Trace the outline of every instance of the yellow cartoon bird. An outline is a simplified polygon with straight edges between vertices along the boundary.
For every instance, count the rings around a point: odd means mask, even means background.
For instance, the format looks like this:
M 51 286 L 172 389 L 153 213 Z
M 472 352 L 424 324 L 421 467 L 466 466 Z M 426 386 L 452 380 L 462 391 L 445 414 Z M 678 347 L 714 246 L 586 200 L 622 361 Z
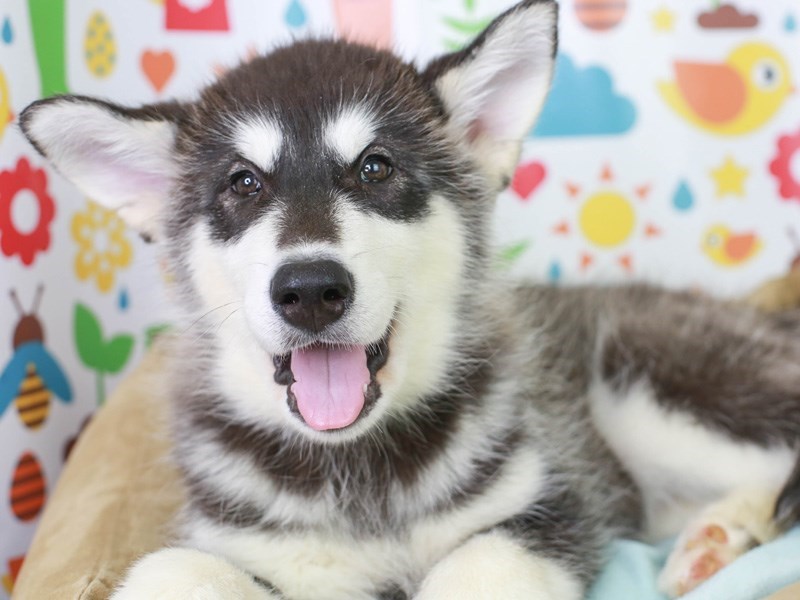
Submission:
M 757 42 L 750 42 L 738 46 L 728 57 L 724 63 L 718 64 L 686 62 L 675 61 L 675 82 L 658 82 L 659 91 L 669 106 L 685 119 L 699 128 L 719 135 L 735 135 L 747 133 L 766 123 L 778 110 L 788 95 L 794 90 L 788 65 L 784 57 L 770 45 Z
M 13 120 L 14 116 L 11 110 L 10 101 L 10 95 L 5 75 L 2 69 L 0 69 L 0 139 L 1 141 L 7 125 Z
M 713 225 L 707 231 L 703 239 L 702 246 L 703 250 L 709 258 L 719 265 L 727 267 L 739 266 L 754 257 L 762 249 L 763 244 L 756 234 L 752 232 L 733 233 L 730 229 L 723 225 Z

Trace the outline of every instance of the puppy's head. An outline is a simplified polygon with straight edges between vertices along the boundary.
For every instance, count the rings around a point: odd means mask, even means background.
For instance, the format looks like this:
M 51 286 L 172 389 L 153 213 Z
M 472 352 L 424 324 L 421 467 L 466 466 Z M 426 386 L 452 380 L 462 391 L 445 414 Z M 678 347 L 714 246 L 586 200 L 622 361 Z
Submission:
M 196 323 L 186 335 L 199 335 L 213 379 L 244 417 L 288 424 L 314 437 L 336 440 L 359 434 L 389 413 L 409 409 L 417 399 L 444 387 L 452 377 L 466 333 L 457 324 L 480 296 L 491 199 L 511 178 L 523 138 L 542 106 L 550 80 L 555 50 L 556 4 L 549 0 L 527 0 L 498 17 L 467 49 L 439 58 L 421 72 L 388 53 L 362 46 L 330 41 L 303 41 L 244 64 L 203 91 L 197 101 L 129 109 L 85 97 L 67 96 L 37 101 L 21 114 L 22 129 L 38 150 L 91 198 L 115 210 L 135 228 L 160 243 L 177 281 L 188 322 Z

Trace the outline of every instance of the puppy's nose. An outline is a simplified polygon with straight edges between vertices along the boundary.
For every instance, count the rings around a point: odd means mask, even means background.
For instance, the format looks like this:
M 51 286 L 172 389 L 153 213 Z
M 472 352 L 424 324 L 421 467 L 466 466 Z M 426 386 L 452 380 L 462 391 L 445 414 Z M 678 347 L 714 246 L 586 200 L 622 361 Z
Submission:
M 323 328 L 339 319 L 352 299 L 354 286 L 352 276 L 340 263 L 330 260 L 318 260 L 320 261 L 287 263 L 278 268 L 271 283 L 270 294 L 273 305 L 278 313 L 290 324 L 301 329 L 315 333 L 320 332 Z

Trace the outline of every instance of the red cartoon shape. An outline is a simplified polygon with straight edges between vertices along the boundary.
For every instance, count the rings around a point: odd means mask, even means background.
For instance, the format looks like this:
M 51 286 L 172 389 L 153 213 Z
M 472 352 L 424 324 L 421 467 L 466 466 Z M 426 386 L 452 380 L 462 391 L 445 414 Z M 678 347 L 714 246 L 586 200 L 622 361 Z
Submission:
M 545 178 L 546 172 L 544 165 L 535 161 L 520 165 L 517 169 L 514 175 L 511 183 L 511 187 L 521 200 L 527 200 Z
M 38 516 L 45 504 L 47 493 L 46 481 L 40 463 L 34 454 L 26 451 L 20 458 L 14 471 L 9 497 L 12 510 L 15 516 L 21 521 L 25 522 L 33 520 Z
M 393 11 L 392 6 L 393 0 L 334 0 L 334 11 L 339 35 L 344 39 L 385 49 L 391 48 L 393 31 L 392 20 Z
M 145 50 L 142 54 L 140 60 L 140 65 L 143 72 L 157 93 L 162 91 L 174 74 L 176 64 L 173 54 L 168 50 L 159 52 L 151 50 Z
M 795 200 L 800 201 L 800 129 L 795 135 L 785 135 L 780 137 L 777 144 L 778 152 L 769 165 L 770 171 L 777 179 L 779 183 L 779 192 L 782 197 L 788 200 Z
M 7 558 L 7 563 L 8 573 L 4 574 L 0 579 L 2 581 L 2 585 L 6 592 L 6 593 L 11 594 L 20 570 L 24 561 L 25 555 L 18 556 Z
M 0 172 L 0 249 L 5 256 L 19 255 L 23 264 L 27 266 L 32 264 L 37 253 L 48 249 L 50 244 L 50 233 L 49 228 L 55 214 L 55 205 L 47 190 L 47 177 L 44 169 L 33 169 L 26 158 L 20 158 L 14 170 Z M 38 206 L 38 214 L 36 222 L 31 226 L 27 223 L 19 223 L 19 209 L 15 207 L 15 201 L 22 202 L 26 200 L 35 202 Z
M 200 31 L 229 31 L 229 25 L 227 13 L 226 0 L 166 0 L 166 30 Z

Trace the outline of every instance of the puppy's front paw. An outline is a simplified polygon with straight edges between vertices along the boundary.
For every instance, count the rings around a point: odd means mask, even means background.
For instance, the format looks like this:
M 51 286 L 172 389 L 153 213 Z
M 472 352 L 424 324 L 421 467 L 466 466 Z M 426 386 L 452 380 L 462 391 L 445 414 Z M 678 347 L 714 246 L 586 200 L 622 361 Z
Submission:
M 752 537 L 745 531 L 732 525 L 719 522 L 710 522 L 689 527 L 681 537 L 670 555 L 658 581 L 659 589 L 671 597 L 677 597 L 687 593 L 708 579 L 718 571 L 732 562 L 754 544 Z
M 500 533 L 490 533 L 476 536 L 438 563 L 426 577 L 415 600 L 565 600 L 576 600 L 582 596 L 580 584 L 573 576 L 556 563 L 526 550 L 513 540 Z
M 276 597 L 259 585 L 248 575 L 223 559 L 207 553 L 189 549 L 174 548 L 162 550 L 146 556 L 135 564 L 130 570 L 121 586 L 113 594 L 110 600 L 221 600 L 234 598 L 238 600 L 274 600 Z
M 658 580 L 658 588 L 670 597 L 678 597 L 691 591 L 751 548 L 767 541 L 775 536 L 776 532 L 772 517 L 772 507 L 774 503 L 774 493 L 747 491 L 735 494 L 707 508 L 700 517 L 688 526 L 679 537 Z

